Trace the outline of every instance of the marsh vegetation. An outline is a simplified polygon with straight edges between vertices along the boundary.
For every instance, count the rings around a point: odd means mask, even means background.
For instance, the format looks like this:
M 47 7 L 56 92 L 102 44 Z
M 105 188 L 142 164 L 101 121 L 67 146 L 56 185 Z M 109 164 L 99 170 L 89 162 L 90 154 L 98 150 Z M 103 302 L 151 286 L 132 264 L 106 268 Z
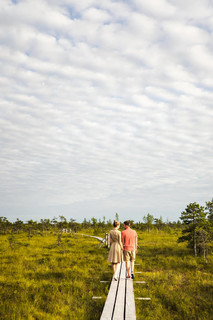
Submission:
M 0 314 L 2 320 L 41 319 L 77 319 L 94 320 L 99 319 L 106 299 L 110 282 L 99 282 L 102 280 L 111 281 L 112 272 L 107 260 L 108 250 L 105 246 L 100 247 L 97 239 L 82 236 L 76 233 L 61 234 L 59 242 L 57 233 L 49 231 L 42 233 L 37 233 L 30 237 L 27 232 L 0 234 L 0 252 L 1 256 L 0 275 Z M 153 229 L 149 231 L 138 230 L 139 245 L 135 271 L 137 272 L 135 281 L 145 281 L 145 284 L 134 283 L 135 297 L 150 297 L 150 301 L 136 300 L 137 319 L 165 319 L 208 320 L 212 319 L 213 273 L 213 257 L 210 252 L 207 262 L 203 257 L 195 257 L 185 243 L 178 243 L 177 239 L 181 236 L 181 230 L 168 228 L 164 230 Z M 81 230 L 80 233 L 95 234 L 91 228 L 86 230 Z M 102 296 L 101 300 L 93 300 L 92 296 Z M 102 231 L 98 234 L 97 229 L 95 233 L 100 236 L 104 236 Z

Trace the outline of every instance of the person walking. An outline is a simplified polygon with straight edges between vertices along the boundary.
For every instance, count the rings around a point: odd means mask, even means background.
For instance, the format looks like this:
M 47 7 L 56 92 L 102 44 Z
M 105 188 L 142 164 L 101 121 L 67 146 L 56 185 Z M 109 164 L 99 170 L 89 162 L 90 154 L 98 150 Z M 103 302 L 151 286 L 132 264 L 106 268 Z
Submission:
M 129 221 L 125 221 L 124 224 L 124 229 L 121 234 L 123 246 L 124 254 L 124 260 L 126 264 L 127 275 L 127 279 L 128 278 L 132 277 L 130 278 L 134 279 L 134 263 L 137 251 L 137 235 L 136 231 L 132 230 L 130 227 L 130 223 Z M 130 273 L 130 264 L 131 266 L 131 276 Z
M 118 279 L 118 275 L 120 263 L 121 262 L 123 261 L 123 254 L 122 249 L 123 251 L 123 246 L 121 240 L 121 232 L 118 230 L 120 226 L 120 223 L 116 220 L 114 220 L 113 226 L 114 228 L 109 233 L 110 249 L 108 257 L 108 262 L 112 263 L 112 267 L 114 274 L 114 280 L 117 281 Z

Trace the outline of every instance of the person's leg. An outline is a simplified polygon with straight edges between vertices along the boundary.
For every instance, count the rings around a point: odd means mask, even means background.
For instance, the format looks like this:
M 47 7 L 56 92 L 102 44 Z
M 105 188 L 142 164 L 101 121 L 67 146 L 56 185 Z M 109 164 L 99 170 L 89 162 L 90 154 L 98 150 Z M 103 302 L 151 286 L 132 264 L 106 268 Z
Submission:
M 127 277 L 130 277 L 130 260 L 129 262 L 130 258 L 129 253 L 128 251 L 124 251 L 124 259 L 126 267 Z
M 126 267 L 127 275 L 129 278 L 130 274 L 130 265 L 129 261 L 126 261 Z
M 134 273 L 134 260 L 131 260 L 131 273 Z
M 120 265 L 120 263 L 117 263 L 116 265 L 115 274 L 118 276 Z
M 118 271 L 117 273 L 118 269 L 118 265 L 119 265 L 121 264 L 113 263 L 112 266 L 113 272 L 114 276 L 113 274 L 115 280 L 117 280 L 118 276 Z
M 135 251 L 132 251 L 131 254 L 131 259 L 130 257 L 131 265 L 131 278 L 134 279 L 134 267 L 135 255 Z
M 131 278 L 134 279 L 134 260 L 131 260 Z

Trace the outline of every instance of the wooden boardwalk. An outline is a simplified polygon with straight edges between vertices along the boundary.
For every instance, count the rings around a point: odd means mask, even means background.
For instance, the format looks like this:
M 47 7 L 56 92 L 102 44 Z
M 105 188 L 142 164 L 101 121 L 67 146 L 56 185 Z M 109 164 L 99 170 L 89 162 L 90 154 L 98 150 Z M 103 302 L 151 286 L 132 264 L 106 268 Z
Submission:
M 103 238 L 96 236 L 88 235 L 84 234 L 80 234 L 78 235 L 89 237 L 94 238 L 100 241 L 101 245 L 103 245 L 105 243 L 106 246 L 108 246 L 108 237 L 106 240 L 106 234 L 104 238 Z
M 125 262 L 121 263 L 118 281 L 112 280 L 107 298 L 105 304 L 100 320 L 136 320 L 135 305 L 134 295 L 133 288 L 133 279 L 126 279 L 126 271 Z

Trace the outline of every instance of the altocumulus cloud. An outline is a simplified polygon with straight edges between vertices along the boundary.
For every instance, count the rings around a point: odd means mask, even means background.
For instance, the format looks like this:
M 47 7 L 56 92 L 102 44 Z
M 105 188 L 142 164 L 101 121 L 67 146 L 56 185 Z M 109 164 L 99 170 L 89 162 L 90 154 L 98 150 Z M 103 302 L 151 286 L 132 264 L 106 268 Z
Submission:
M 0 159 L 1 181 L 0 187 L 1 205 L 1 215 L 13 219 L 18 217 L 23 219 L 51 217 L 60 214 L 78 219 L 105 216 L 112 219 L 117 211 L 122 219 L 130 218 L 138 221 L 149 212 L 156 216 L 177 220 L 181 212 L 189 202 L 194 201 L 204 203 L 212 198 L 212 149 L 213 131 L 212 126 L 213 76 L 212 43 L 213 11 L 210 1 L 177 1 L 156 0 L 110 1 L 66 0 L 40 1 L 24 0 L 16 1 L 2 0 L 0 4 L 0 82 L 1 90 L 0 111 L 1 155 Z

